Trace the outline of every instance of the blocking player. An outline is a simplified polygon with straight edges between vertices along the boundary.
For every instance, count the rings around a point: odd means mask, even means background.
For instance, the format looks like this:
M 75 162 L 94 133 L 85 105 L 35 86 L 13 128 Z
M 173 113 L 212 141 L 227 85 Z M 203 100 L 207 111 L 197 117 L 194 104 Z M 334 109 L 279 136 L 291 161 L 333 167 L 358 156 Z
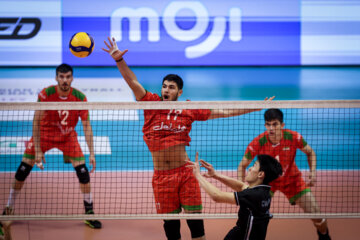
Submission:
M 225 117 L 236 116 L 259 110 L 260 109 L 234 110 L 225 111 L 221 110 L 172 110 L 144 110 L 145 123 L 143 127 L 144 139 L 152 155 L 154 167 L 154 173 L 152 182 L 157 213 L 161 214 L 168 213 L 180 213 L 183 208 L 186 213 L 200 213 L 202 210 L 202 205 L 199 185 L 193 175 L 191 169 L 186 168 L 188 157 L 185 148 L 191 140 L 189 134 L 193 122 Z M 177 101 L 183 92 L 183 81 L 178 75 L 170 74 L 164 77 L 162 83 L 161 96 L 147 91 L 144 88 L 138 81 L 137 78 L 127 65 L 123 57 L 128 50 L 120 51 L 117 46 L 115 39 L 108 38 L 108 42 L 104 41 L 107 49 L 103 48 L 104 51 L 110 54 L 115 61 L 118 68 L 123 77 L 135 95 L 137 101 Z M 168 239 L 181 239 L 180 230 L 180 220 L 164 220 L 164 227 L 165 233 Z M 205 239 L 203 220 L 186 220 L 193 239 Z
M 269 183 L 279 177 L 282 173 L 282 168 L 279 162 L 269 155 L 258 155 L 258 159 L 255 163 L 249 170 L 245 178 L 247 183 L 221 174 L 215 171 L 212 165 L 200 159 L 200 166 L 197 152 L 195 162 L 188 161 L 193 172 L 200 185 L 215 202 L 222 203 L 237 204 L 240 208 L 238 214 L 238 220 L 235 227 L 226 235 L 225 240 L 245 239 L 254 240 L 264 240 L 266 236 L 269 221 L 272 216 L 269 211 L 271 202 L 270 188 Z M 224 192 L 220 190 L 214 185 L 207 181 L 205 177 L 213 178 L 221 182 L 237 192 Z M 200 167 L 205 167 L 208 171 L 203 176 L 200 172 Z
M 310 189 L 316 183 L 316 155 L 313 149 L 307 143 L 299 133 L 284 128 L 283 115 L 282 111 L 278 109 L 269 109 L 264 113 L 266 131 L 254 139 L 248 146 L 238 168 L 238 176 L 239 180 L 244 180 L 245 172 L 247 167 L 258 154 L 267 154 L 277 159 L 281 164 L 284 172 L 282 176 L 276 180 L 270 183 L 273 194 L 278 190 L 285 194 L 291 205 L 297 204 L 307 213 L 321 213 L 315 198 Z M 299 149 L 307 155 L 308 162 L 310 170 L 309 181 L 307 184 L 303 179 L 302 175 L 295 162 L 296 150 Z M 320 240 L 329 240 L 330 238 L 326 219 L 312 219 Z
M 80 188 L 83 196 L 85 210 L 85 214 L 94 214 L 89 172 L 85 162 L 85 158 L 78 141 L 75 129 L 80 117 L 81 119 L 86 140 L 90 153 L 89 160 L 92 167 L 91 173 L 95 171 L 96 165 L 93 142 L 93 134 L 89 116 L 88 110 L 45 110 L 37 110 L 34 115 L 33 124 L 33 135 L 27 146 L 21 163 L 16 172 L 14 181 L 11 188 L 6 207 L 13 208 L 16 198 L 23 186 L 34 165 L 43 170 L 45 161 L 44 154 L 52 148 L 57 148 L 63 152 L 64 162 L 72 164 L 76 172 L 80 184 Z M 66 64 L 61 64 L 56 69 L 56 78 L 57 84 L 46 88 L 41 91 L 38 96 L 38 102 L 59 102 L 59 104 L 65 104 L 68 102 L 86 102 L 87 100 L 85 95 L 77 89 L 70 87 L 73 80 L 73 71 L 72 67 Z M 94 220 L 86 220 L 85 223 L 92 228 L 101 228 L 101 222 Z

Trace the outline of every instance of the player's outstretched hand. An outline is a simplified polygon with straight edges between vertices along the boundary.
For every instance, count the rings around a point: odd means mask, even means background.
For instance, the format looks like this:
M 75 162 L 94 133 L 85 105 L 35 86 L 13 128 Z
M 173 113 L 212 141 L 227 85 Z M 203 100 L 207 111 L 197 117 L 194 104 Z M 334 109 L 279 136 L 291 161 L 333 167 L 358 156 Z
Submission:
M 187 167 L 192 168 L 194 176 L 200 175 L 200 167 L 199 163 L 198 156 L 199 155 L 197 151 L 195 158 L 195 162 L 193 162 L 190 160 L 185 161 L 188 163 Z
M 276 96 L 273 96 L 269 98 L 267 96 L 264 100 L 265 102 L 269 102 L 273 100 L 275 97 Z
M 107 50 L 106 48 L 102 48 L 102 50 L 110 54 L 115 61 L 117 61 L 121 59 L 128 50 L 120 51 L 118 48 L 115 38 L 113 36 L 112 38 L 108 37 L 108 42 L 105 40 L 104 42 L 107 47 Z
M 201 165 L 201 167 L 203 167 L 207 169 L 208 171 L 203 175 L 206 177 L 211 178 L 215 176 L 216 172 L 214 169 L 213 165 L 201 159 L 200 161 Z
M 91 173 L 95 172 L 96 167 L 96 163 L 95 156 L 94 155 L 90 155 L 89 158 L 90 166 L 92 166 L 92 168 L 90 172 Z

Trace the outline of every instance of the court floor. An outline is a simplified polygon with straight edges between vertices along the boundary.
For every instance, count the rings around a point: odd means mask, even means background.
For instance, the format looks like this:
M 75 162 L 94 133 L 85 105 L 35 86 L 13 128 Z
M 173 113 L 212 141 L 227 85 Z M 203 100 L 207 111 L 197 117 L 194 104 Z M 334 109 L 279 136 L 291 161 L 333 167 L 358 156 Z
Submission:
M 12 227 L 14 240 L 46 240 L 50 239 L 55 240 L 73 239 L 80 240 L 127 240 L 144 239 L 153 240 L 166 239 L 162 227 L 162 220 L 103 220 L 103 229 L 91 229 L 80 221 L 19 221 L 14 223 Z M 270 221 L 268 229 L 267 240 L 308 240 L 317 239 L 316 231 L 309 219 L 274 219 Z M 358 240 L 360 235 L 360 219 L 329 219 L 328 221 L 330 234 L 333 240 Z M 236 219 L 219 219 L 221 220 L 209 219 L 205 221 L 206 240 L 222 240 L 229 230 L 235 226 Z M 181 221 L 182 231 L 181 229 L 182 239 L 192 239 L 184 219 Z

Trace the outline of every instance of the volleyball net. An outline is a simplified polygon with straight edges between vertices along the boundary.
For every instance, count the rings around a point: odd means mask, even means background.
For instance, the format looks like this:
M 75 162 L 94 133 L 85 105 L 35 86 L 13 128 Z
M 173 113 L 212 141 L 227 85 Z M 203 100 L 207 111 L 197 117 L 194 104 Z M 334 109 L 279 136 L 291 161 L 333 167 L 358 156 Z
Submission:
M 95 213 L 93 219 L 160 219 L 183 218 L 237 218 L 238 206 L 234 205 L 216 203 L 202 190 L 202 201 L 203 209 L 201 214 L 156 214 L 152 185 L 153 165 L 152 156 L 143 139 L 144 110 L 159 110 L 159 115 L 167 114 L 175 109 L 218 109 L 226 111 L 234 109 L 263 109 L 245 115 L 204 121 L 195 121 L 192 125 L 190 146 L 186 147 L 187 153 L 192 161 L 198 151 L 200 157 L 213 165 L 215 170 L 237 179 L 237 169 L 248 145 L 254 138 L 266 131 L 264 117 L 265 109 L 278 108 L 283 111 L 285 128 L 298 132 L 315 151 L 317 158 L 317 182 L 311 189 L 322 212 L 316 214 L 304 213 L 300 207 L 291 205 L 286 197 L 278 190 L 272 199 L 271 212 L 275 218 L 306 218 L 315 217 L 338 218 L 360 218 L 360 100 L 349 101 L 274 101 L 270 102 L 258 101 L 230 102 L 138 102 L 116 103 L 69 103 L 65 104 L 53 103 L 0 103 L 0 211 L 6 206 L 15 175 L 32 134 L 34 110 L 62 111 L 89 110 L 94 139 L 94 148 L 96 160 L 96 171 L 90 174 L 90 181 Z M 52 219 L 56 220 L 79 219 L 89 219 L 84 213 L 83 198 L 76 173 L 71 163 L 67 163 L 61 151 L 53 149 L 45 154 L 45 169 L 41 170 L 34 166 L 23 187 L 17 195 L 13 206 L 15 215 L 7 216 L 0 216 L 0 220 L 33 220 Z M 295 162 L 302 173 L 302 177 L 307 181 L 309 174 L 309 166 L 307 156 L 298 149 Z M 80 119 L 76 129 L 81 148 L 86 158 L 86 164 L 90 170 L 88 149 Z M 230 188 L 212 179 L 208 180 L 223 191 L 232 192 Z M 176 131 L 180 126 L 157 126 L 163 130 Z

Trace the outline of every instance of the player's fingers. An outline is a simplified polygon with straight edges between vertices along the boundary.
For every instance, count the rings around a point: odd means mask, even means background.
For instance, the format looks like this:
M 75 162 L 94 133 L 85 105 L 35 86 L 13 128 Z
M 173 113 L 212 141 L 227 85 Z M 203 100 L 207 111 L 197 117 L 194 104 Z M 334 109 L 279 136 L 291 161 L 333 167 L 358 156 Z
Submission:
M 113 45 L 112 41 L 110 37 L 108 37 L 108 41 L 109 41 L 111 48 Z
M 199 161 L 198 157 L 199 155 L 197 151 L 195 157 L 195 162 L 198 163 Z
M 125 49 L 123 52 L 122 50 L 121 57 L 125 55 L 126 52 L 127 54 L 128 50 L 129 49 Z
M 42 159 L 43 163 L 46 163 L 45 157 L 43 155 Z
M 108 45 L 107 41 L 104 41 L 105 44 L 108 48 L 109 50 L 111 48 L 109 44 Z

